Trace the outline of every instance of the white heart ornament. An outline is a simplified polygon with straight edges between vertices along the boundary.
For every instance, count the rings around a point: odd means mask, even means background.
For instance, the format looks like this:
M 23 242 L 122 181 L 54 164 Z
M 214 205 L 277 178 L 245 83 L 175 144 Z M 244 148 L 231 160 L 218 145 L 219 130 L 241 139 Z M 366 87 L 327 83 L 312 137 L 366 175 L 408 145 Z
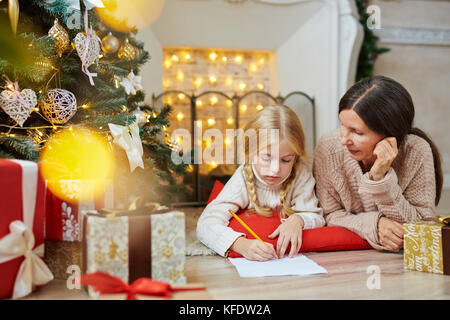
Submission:
M 23 89 L 22 91 L 18 91 L 6 90 L 2 91 L 0 97 L 0 104 L 5 113 L 10 117 L 17 123 L 22 127 L 24 122 L 25 122 L 33 111 L 37 103 L 37 98 L 35 92 L 31 89 Z
M 98 60 L 99 55 L 100 51 L 100 43 L 98 37 L 95 35 L 89 37 L 89 41 L 87 41 L 87 37 L 85 34 L 80 32 L 77 35 L 74 40 L 76 49 L 79 56 L 81 60 L 82 64 L 85 68 L 89 67 L 93 62 Z

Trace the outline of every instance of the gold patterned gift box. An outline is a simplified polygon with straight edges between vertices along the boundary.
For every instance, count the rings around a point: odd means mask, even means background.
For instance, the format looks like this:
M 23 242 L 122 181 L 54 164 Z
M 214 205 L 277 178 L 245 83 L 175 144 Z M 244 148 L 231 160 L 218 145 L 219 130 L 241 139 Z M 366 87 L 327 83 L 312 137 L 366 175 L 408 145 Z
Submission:
M 420 221 L 412 223 L 408 223 L 404 224 L 404 267 L 407 269 L 428 272 L 450 275 L 450 226 L 448 224 L 449 217 L 443 217 L 430 221 Z
M 83 273 L 91 273 L 97 271 L 107 272 L 120 278 L 127 283 L 131 283 L 141 277 L 145 277 L 168 282 L 172 284 L 186 284 L 186 278 L 184 273 L 185 257 L 185 222 L 184 213 L 179 211 L 161 210 L 153 213 L 131 212 L 111 213 L 93 211 L 86 212 L 83 219 Z

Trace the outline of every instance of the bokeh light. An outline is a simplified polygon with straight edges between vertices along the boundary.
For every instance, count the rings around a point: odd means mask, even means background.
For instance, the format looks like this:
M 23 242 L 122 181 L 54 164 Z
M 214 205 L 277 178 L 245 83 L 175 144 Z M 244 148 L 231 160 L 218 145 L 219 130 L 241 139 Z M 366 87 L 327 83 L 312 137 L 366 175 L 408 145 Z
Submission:
M 69 202 L 75 202 L 81 199 L 85 199 L 86 195 L 90 197 L 95 198 L 103 193 L 107 184 L 112 181 L 114 169 L 114 158 L 110 147 L 106 138 L 94 131 L 84 128 L 72 128 L 71 130 L 67 129 L 55 133 L 43 148 L 40 159 L 42 176 L 47 181 L 47 185 L 51 192 L 62 199 Z M 67 189 L 67 184 L 71 182 L 78 187 Z
M 119 32 L 126 33 L 132 32 L 135 28 L 139 30 L 148 27 L 158 19 L 163 9 L 166 0 L 103 0 L 104 8 L 95 8 L 100 18 L 105 25 L 114 30 Z

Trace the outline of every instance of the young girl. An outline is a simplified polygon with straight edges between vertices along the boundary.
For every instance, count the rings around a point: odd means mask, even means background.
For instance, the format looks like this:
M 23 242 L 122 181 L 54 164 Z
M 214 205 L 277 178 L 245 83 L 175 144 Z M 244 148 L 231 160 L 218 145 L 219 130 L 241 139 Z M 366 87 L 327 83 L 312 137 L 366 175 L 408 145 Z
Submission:
M 245 132 L 252 130 L 257 133 L 260 140 L 256 148 L 251 148 L 249 144 L 245 144 L 245 164 L 238 168 L 217 197 L 205 208 L 197 224 L 197 235 L 200 241 L 222 256 L 226 256 L 230 249 L 251 260 L 265 261 L 275 257 L 275 250 L 272 245 L 268 246 L 255 239 L 247 239 L 243 233 L 236 232 L 227 226 L 232 216 L 229 212 L 229 208 L 235 212 L 241 209 L 248 209 L 262 216 L 272 216 L 271 208 L 281 213 L 281 225 L 268 237 L 272 239 L 278 237 L 276 252 L 279 258 L 283 257 L 288 246 L 291 242 L 290 258 L 300 250 L 302 239 L 302 230 L 320 227 L 325 225 L 321 210 L 318 206 L 318 201 L 314 193 L 315 181 L 310 170 L 305 163 L 305 139 L 301 123 L 296 114 L 289 108 L 285 106 L 269 106 L 258 112 L 246 125 Z M 277 132 L 273 130 L 278 130 L 278 136 L 271 145 L 268 132 Z

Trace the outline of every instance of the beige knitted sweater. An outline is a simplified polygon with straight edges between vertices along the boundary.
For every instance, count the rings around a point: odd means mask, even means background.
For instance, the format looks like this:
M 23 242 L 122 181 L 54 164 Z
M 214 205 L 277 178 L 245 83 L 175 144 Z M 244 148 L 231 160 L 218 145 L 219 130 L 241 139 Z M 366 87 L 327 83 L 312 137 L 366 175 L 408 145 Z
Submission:
M 435 216 L 435 195 L 436 197 L 434 166 L 431 148 L 425 140 L 409 133 L 400 147 L 397 155 L 384 179 L 377 181 L 370 180 L 369 172 L 363 173 L 359 162 L 353 159 L 345 147 L 341 145 L 339 130 L 335 130 L 321 137 L 315 150 L 313 169 L 314 176 L 316 180 L 316 193 L 328 226 L 342 226 L 356 233 L 367 240 L 376 249 L 386 249 L 379 244 L 377 227 L 379 218 L 383 216 L 401 223 L 418 220 L 427 217 Z

